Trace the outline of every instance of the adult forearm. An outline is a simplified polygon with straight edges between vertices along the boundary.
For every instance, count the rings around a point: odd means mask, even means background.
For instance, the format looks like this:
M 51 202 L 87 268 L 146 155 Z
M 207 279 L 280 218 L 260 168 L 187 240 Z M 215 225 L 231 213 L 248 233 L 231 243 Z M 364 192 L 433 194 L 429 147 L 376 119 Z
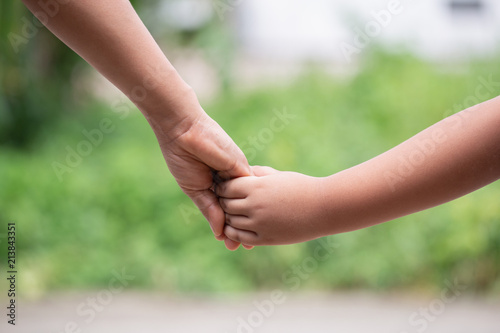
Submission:
M 52 32 L 102 74 L 132 100 L 145 115 L 161 123 L 165 131 L 174 130 L 188 115 L 196 118 L 198 112 L 202 112 L 200 107 L 196 107 L 197 99 L 191 89 L 179 76 L 138 16 L 128 0 L 103 1 L 97 0 L 75 1 L 60 3 L 52 16 L 46 14 L 41 20 Z M 22 0 L 34 14 L 43 13 L 45 0 Z
M 328 226 L 330 233 L 350 231 L 390 220 L 444 203 L 464 195 L 488 184 L 500 178 L 500 97 L 493 99 L 449 117 L 435 124 L 394 148 L 364 163 L 329 177 L 326 182 L 325 191 L 325 219 L 329 221 Z
M 244 155 L 222 128 L 204 112 L 191 88 L 181 78 L 169 62 L 128 1 L 122 0 L 103 1 L 99 0 L 23 0 L 27 7 L 55 34 L 130 98 L 146 116 L 155 133 L 169 169 L 181 188 L 194 202 L 210 223 L 217 238 L 223 239 L 224 214 L 215 195 L 211 189 L 213 184 L 213 172 L 218 171 L 220 175 L 229 178 L 240 177 L 250 175 L 250 169 Z M 231 249 L 236 248 L 239 244 L 226 239 L 226 246 Z M 52 7 L 49 14 L 37 15 L 37 13 L 47 13 L 47 4 Z

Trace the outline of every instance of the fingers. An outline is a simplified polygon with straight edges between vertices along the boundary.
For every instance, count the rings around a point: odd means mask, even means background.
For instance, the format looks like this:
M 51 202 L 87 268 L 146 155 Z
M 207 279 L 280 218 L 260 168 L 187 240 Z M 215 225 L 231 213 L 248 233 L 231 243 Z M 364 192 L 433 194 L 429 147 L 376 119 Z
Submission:
M 219 184 L 216 188 L 216 194 L 221 197 L 227 198 L 231 198 L 235 199 L 237 198 L 242 199 L 247 197 L 249 189 L 253 187 L 252 185 L 255 179 L 252 175 L 248 177 L 244 177 L 238 178 Z
M 252 175 L 247 159 L 241 150 L 220 126 L 211 118 L 206 115 L 199 119 L 198 123 L 180 138 L 180 142 L 185 150 L 193 154 L 199 160 L 213 169 L 219 171 L 222 177 L 227 179 Z
M 221 239 L 218 240 L 224 240 L 226 248 L 232 251 L 234 251 L 239 247 L 240 243 L 234 241 L 228 238 L 224 235 L 223 234 Z M 246 250 L 251 250 L 255 247 L 251 245 L 241 244 Z
M 232 226 L 228 225 L 226 225 L 224 229 L 224 232 L 227 237 L 235 242 L 242 243 L 248 245 L 258 245 L 259 241 L 257 234 L 251 231 L 237 229 Z
M 235 199 L 219 198 L 219 202 L 221 206 L 225 213 L 232 215 L 239 215 L 248 216 L 249 211 L 247 207 L 248 202 L 244 199 Z
M 215 235 L 215 237 L 218 241 L 222 241 L 226 239 L 225 235 L 223 234 L 219 235 Z
M 229 238 L 225 235 L 223 230 L 226 218 L 224 212 L 221 207 L 215 194 L 210 190 L 206 190 L 206 191 L 192 195 L 188 194 L 203 214 L 208 221 L 216 239 L 224 241 L 226 248 L 232 251 L 237 250 L 241 243 Z M 251 249 L 253 246 L 245 245 L 243 246 L 247 249 Z M 235 222 L 239 225 L 241 223 Z
M 226 224 L 238 229 L 247 230 L 251 231 L 252 229 L 251 221 L 248 217 L 244 216 L 236 215 L 230 215 L 226 214 Z
M 192 200 L 208 221 L 213 232 L 216 238 L 222 235 L 225 222 L 225 214 L 220 205 L 218 199 L 214 193 L 210 190 L 203 191 L 197 191 L 194 193 L 186 193 Z
M 226 237 L 224 240 L 225 245 L 228 250 L 233 251 L 237 250 L 239 248 L 240 244 L 240 242 L 237 242 L 233 240 Z
M 280 172 L 270 167 L 254 166 L 252 168 L 252 172 L 255 176 L 242 177 L 230 180 L 231 181 L 222 182 L 216 186 L 216 194 L 221 197 L 234 199 L 238 198 L 242 199 L 247 197 L 250 189 L 254 187 L 256 179 L 256 177 L 261 177 L 270 175 Z
M 266 166 L 252 166 L 251 169 L 254 175 L 258 177 L 260 177 L 274 174 L 279 172 L 279 171 L 273 168 Z
M 232 164 L 229 168 L 225 169 L 221 169 L 223 175 L 227 179 L 231 179 L 241 177 L 249 176 L 253 175 L 251 168 L 249 165 L 246 157 L 242 151 L 232 140 L 228 135 L 228 147 L 227 151 L 229 152 L 229 156 L 228 160 L 232 160 Z
M 231 251 L 234 251 L 238 249 L 240 244 L 239 242 L 236 242 L 228 238 L 227 238 L 224 240 L 226 248 Z M 251 250 L 255 247 L 251 245 L 242 244 L 243 247 L 247 250 Z
M 227 170 L 223 170 L 223 174 L 229 179 L 248 176 L 252 175 L 251 169 L 245 156 L 238 146 L 233 143 L 232 155 L 235 161 L 232 167 Z

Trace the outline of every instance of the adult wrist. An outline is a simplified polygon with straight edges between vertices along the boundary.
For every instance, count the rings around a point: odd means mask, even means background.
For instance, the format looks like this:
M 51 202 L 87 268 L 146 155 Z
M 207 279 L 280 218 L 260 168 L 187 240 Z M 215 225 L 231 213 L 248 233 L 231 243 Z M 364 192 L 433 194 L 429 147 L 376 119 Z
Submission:
M 148 91 L 146 97 L 140 100 L 135 100 L 131 98 L 140 110 L 148 120 L 156 134 L 161 134 L 172 140 L 186 132 L 199 119 L 206 114 L 202 108 L 193 89 L 179 77 L 175 82 L 170 81 L 168 85 L 163 85 Z

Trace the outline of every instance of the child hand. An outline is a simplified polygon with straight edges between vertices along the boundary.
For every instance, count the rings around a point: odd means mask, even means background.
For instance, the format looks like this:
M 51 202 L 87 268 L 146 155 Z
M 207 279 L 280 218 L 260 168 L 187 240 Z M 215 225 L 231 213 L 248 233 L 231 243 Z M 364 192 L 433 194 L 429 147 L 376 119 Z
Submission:
M 255 176 L 237 178 L 220 184 L 217 189 L 221 206 L 226 214 L 226 225 L 223 233 L 230 239 L 247 245 L 273 245 L 297 243 L 317 238 L 325 235 L 325 222 L 324 210 L 321 204 L 322 179 L 291 172 L 281 172 L 269 167 L 260 167 L 256 166 L 251 168 Z

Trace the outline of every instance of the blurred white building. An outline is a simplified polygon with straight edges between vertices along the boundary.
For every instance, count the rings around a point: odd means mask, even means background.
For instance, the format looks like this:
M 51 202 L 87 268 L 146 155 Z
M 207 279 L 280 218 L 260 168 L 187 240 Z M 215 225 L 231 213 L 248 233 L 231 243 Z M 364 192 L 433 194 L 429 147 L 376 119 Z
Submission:
M 232 78 L 238 88 L 255 87 L 266 81 L 285 83 L 301 72 L 305 63 L 320 63 L 324 71 L 339 75 L 349 75 L 357 71 L 356 61 L 370 45 L 377 44 L 409 51 L 427 59 L 442 63 L 460 63 L 472 57 L 486 57 L 498 54 L 500 50 L 500 0 L 163 0 L 155 12 L 158 24 L 151 26 L 161 30 L 167 24 L 181 30 L 195 30 L 201 28 L 212 19 L 219 20 L 232 28 L 238 45 L 237 55 L 231 65 Z M 192 85 L 200 96 L 213 96 L 220 87 L 220 76 L 202 55 L 188 50 L 177 55 L 169 54 L 171 60 L 184 78 Z
M 354 60 L 368 44 L 375 43 L 402 46 L 425 57 L 438 60 L 460 58 L 472 55 L 487 55 L 499 50 L 500 32 L 500 1 L 495 0 L 297 0 L 239 0 L 232 3 L 240 3 L 234 8 L 237 12 L 238 31 L 244 51 L 254 56 L 287 60 L 313 60 L 343 62 Z

